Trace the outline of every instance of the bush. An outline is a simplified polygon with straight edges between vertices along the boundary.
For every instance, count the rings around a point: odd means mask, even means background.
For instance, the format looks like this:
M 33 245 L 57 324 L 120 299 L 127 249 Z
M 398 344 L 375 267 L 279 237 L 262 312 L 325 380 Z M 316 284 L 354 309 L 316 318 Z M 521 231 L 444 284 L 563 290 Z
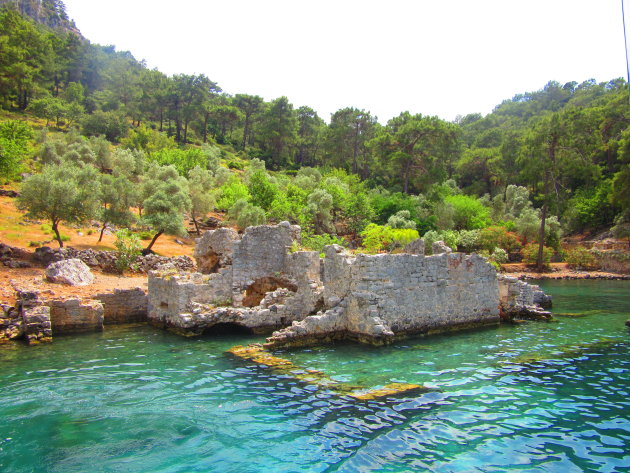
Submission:
M 250 203 L 243 199 L 238 199 L 228 211 L 228 218 L 237 225 L 240 229 L 244 229 L 250 226 L 261 225 L 266 223 L 266 216 L 263 209 Z
M 523 248 L 522 252 L 523 258 L 523 262 L 530 264 L 536 264 L 538 255 L 538 244 L 528 244 Z M 543 246 L 543 265 L 548 269 L 552 257 L 554 253 L 554 249 L 549 247 Z
M 564 258 L 565 262 L 573 269 L 597 269 L 598 265 L 597 260 L 594 254 L 586 248 L 577 245 L 576 247 L 566 250 Z
M 249 200 L 250 196 L 248 187 L 244 184 L 233 174 L 224 185 L 219 190 L 219 194 L 220 196 L 217 203 L 218 208 L 224 211 L 230 209 L 239 199 Z
M 89 136 L 93 136 L 104 135 L 110 142 L 118 142 L 122 137 L 126 136 L 129 126 L 126 118 L 124 114 L 111 111 L 106 112 L 98 110 L 85 117 L 82 124 L 84 133 Z
M 302 238 L 302 247 L 306 250 L 316 251 L 321 254 L 325 246 L 336 244 L 346 247 L 347 243 L 343 238 L 339 238 L 335 236 L 327 234 L 319 235 L 313 234 L 303 233 Z
M 156 162 L 161 165 L 173 165 L 177 170 L 180 175 L 185 176 L 195 167 L 198 167 L 202 169 L 207 169 L 208 162 L 208 158 L 202 150 L 197 148 L 182 149 L 172 148 L 166 148 L 152 153 L 149 157 L 150 160 Z
M 22 161 L 27 157 L 30 147 L 30 141 L 33 137 L 33 132 L 30 126 L 17 120 L 0 123 L 0 178 L 13 179 L 21 172 L 22 166 Z
M 395 248 L 399 247 L 403 247 L 415 239 L 419 238 L 418 232 L 413 229 L 394 229 L 388 226 L 383 226 L 371 223 L 367 225 L 365 229 L 360 233 L 363 243 L 363 251 L 370 254 L 386 251 L 391 251 Z
M 444 241 L 444 243 L 454 251 L 457 251 L 459 243 L 459 233 L 451 230 L 436 231 L 432 230 L 424 234 L 423 238 L 425 243 L 425 253 L 428 255 L 432 254 L 432 246 L 434 242 L 439 241 Z
M 410 219 L 411 216 L 409 210 L 402 210 L 389 217 L 387 225 L 395 229 L 416 229 L 416 223 Z
M 490 226 L 479 231 L 479 246 L 480 248 L 490 252 L 496 248 L 500 248 L 504 250 L 508 253 L 518 252 L 522 247 L 521 241 L 516 234 L 508 231 L 505 227 L 497 226 Z
M 480 230 L 463 230 L 459 232 L 459 242 L 458 246 L 460 250 L 469 253 L 476 251 L 480 246 Z
M 133 234 L 129 229 L 122 229 L 115 233 L 116 239 L 115 243 L 116 249 L 116 261 L 115 265 L 118 272 L 122 274 L 126 270 L 134 267 L 135 262 L 141 254 L 142 246 L 137 235 Z
M 445 198 L 445 203 L 452 205 L 454 213 L 453 218 L 455 229 L 460 230 L 465 229 L 469 230 L 474 229 L 480 229 L 486 227 L 490 222 L 490 209 L 486 207 L 476 198 L 464 195 L 452 195 Z

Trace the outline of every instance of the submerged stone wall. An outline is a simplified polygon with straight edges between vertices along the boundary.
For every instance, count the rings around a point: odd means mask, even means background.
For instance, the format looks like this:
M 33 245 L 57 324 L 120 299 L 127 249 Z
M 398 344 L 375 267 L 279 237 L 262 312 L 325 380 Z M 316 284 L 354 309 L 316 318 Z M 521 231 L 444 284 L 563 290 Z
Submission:
M 424 256 L 424 243 L 420 240 L 413 243 L 402 254 L 354 255 L 337 245 L 326 247 L 323 261 L 316 252 L 301 251 L 291 252 L 292 243 L 299 240 L 299 227 L 284 222 L 275 226 L 249 227 L 240 238 L 234 230 L 223 229 L 207 232 L 197 243 L 195 254 L 198 268 L 208 273 L 180 273 L 170 266 L 149 274 L 148 318 L 153 323 L 184 335 L 198 335 L 218 325 L 233 324 L 256 332 L 285 327 L 268 338 L 267 347 L 295 346 L 340 339 L 350 339 L 376 344 L 386 343 L 398 337 L 416 333 L 432 333 L 460 328 L 499 323 L 502 315 L 539 305 L 534 295 L 542 292 L 524 283 L 502 282 L 507 288 L 502 290 L 495 270 L 483 257 L 452 252 L 444 245 L 436 245 L 434 256 Z

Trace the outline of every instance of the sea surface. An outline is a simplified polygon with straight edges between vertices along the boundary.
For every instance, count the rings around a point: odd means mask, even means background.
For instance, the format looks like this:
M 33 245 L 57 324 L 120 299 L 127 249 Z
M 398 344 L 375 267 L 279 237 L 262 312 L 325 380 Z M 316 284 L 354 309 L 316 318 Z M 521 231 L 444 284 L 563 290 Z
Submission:
M 555 320 L 411 339 L 383 348 L 344 343 L 308 349 L 273 352 L 303 368 L 322 371 L 335 380 L 369 389 L 397 382 L 421 384 L 430 389 L 365 402 L 225 354 L 230 347 L 264 340 L 260 337 L 241 335 L 186 339 L 143 325 L 106 328 L 104 333 L 56 338 L 53 344 L 30 347 L 18 344 L 0 347 L 0 472 L 386 472 L 428 471 L 443 472 L 630 472 L 630 333 L 623 323 L 630 318 L 630 281 L 547 281 L 542 287 L 554 297 Z

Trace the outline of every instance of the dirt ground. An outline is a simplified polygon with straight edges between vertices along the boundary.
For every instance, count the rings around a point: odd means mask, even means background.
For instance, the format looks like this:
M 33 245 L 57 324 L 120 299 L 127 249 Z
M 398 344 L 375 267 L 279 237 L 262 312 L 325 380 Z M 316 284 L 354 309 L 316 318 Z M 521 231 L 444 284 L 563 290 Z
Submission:
M 58 244 L 47 230 L 48 222 L 41 220 L 35 221 L 24 220 L 24 213 L 17 209 L 15 205 L 15 199 L 0 196 L 0 241 L 12 246 L 32 250 L 37 246 L 47 245 L 56 248 Z M 91 248 L 95 250 L 114 250 L 115 235 L 105 234 L 101 243 L 98 243 L 100 229 L 88 226 L 76 228 L 61 224 L 60 233 L 69 237 L 68 241 L 64 242 L 64 246 L 70 246 L 80 249 Z M 152 248 L 158 254 L 164 256 L 175 256 L 186 255 L 191 256 L 194 248 L 194 235 L 190 238 L 184 238 L 167 235 L 161 235 Z M 149 244 L 149 240 L 143 242 L 145 246 Z
M 534 279 L 589 279 L 596 278 L 611 279 L 623 277 L 623 275 L 616 273 L 611 273 L 600 271 L 585 271 L 570 269 L 566 263 L 551 263 L 551 267 L 549 271 L 543 272 L 538 272 L 533 268 L 526 264 L 520 263 L 506 264 L 502 265 L 502 273 L 512 276 L 521 278 L 524 277 Z

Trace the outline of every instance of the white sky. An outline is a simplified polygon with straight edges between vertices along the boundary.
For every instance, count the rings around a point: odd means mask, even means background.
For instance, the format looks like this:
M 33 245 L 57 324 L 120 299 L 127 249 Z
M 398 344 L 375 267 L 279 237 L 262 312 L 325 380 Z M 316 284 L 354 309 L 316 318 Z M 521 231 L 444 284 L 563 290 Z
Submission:
M 581 82 L 594 77 L 598 82 L 627 76 L 620 0 L 256 0 L 65 0 L 68 13 L 89 41 L 131 51 L 136 58 L 166 73 L 204 73 L 228 93 L 257 94 L 269 100 L 286 95 L 296 108 L 304 104 L 313 107 L 326 122 L 334 111 L 349 105 L 371 111 L 382 123 L 406 110 L 451 120 L 458 114 L 489 113 L 498 103 L 519 93 L 541 89 L 549 80 Z

